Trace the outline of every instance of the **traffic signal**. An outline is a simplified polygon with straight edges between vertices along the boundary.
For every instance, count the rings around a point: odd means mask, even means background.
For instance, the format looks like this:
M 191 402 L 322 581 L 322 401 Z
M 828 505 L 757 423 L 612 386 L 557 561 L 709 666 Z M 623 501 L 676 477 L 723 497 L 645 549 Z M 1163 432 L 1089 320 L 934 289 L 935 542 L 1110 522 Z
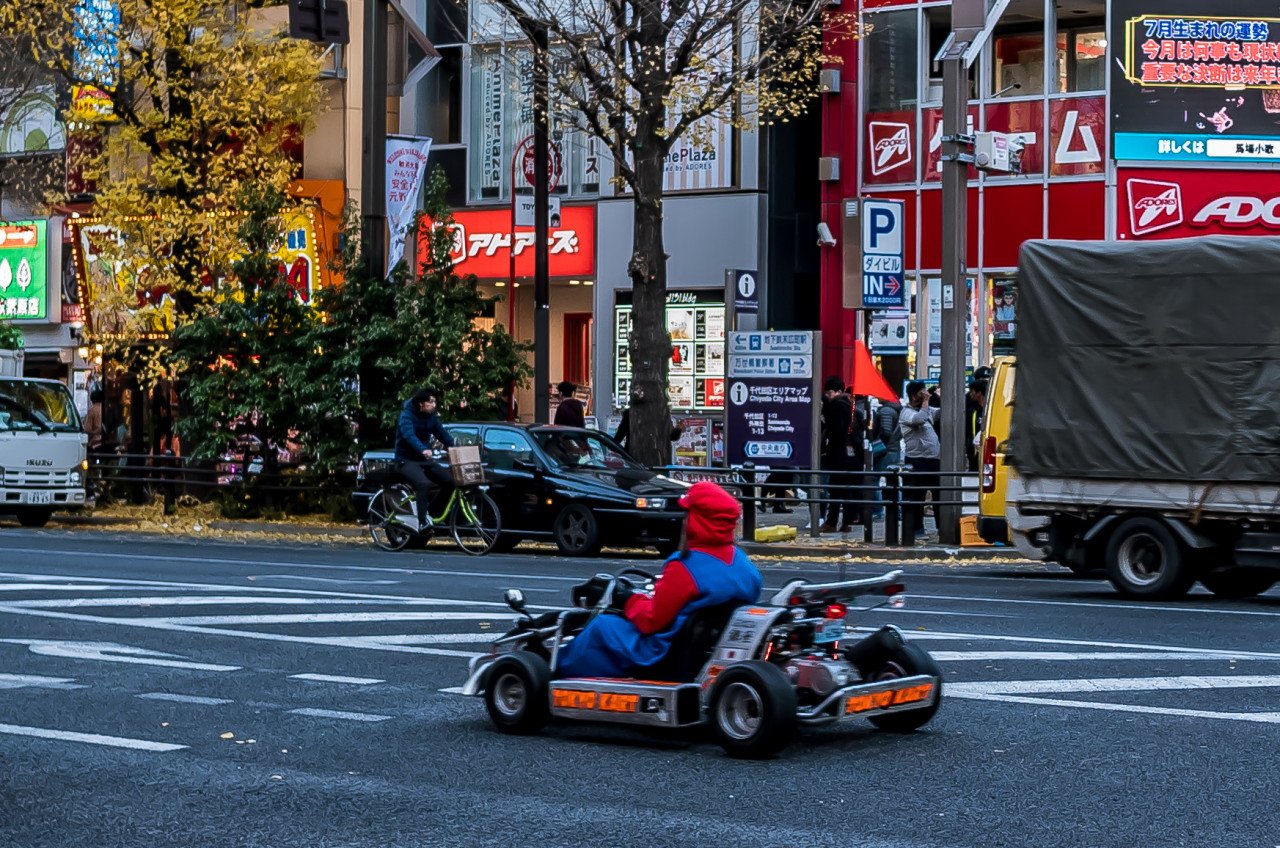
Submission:
M 349 29 L 347 3 L 343 0 L 289 0 L 289 37 L 325 44 L 336 43 L 346 45 L 349 41 Z

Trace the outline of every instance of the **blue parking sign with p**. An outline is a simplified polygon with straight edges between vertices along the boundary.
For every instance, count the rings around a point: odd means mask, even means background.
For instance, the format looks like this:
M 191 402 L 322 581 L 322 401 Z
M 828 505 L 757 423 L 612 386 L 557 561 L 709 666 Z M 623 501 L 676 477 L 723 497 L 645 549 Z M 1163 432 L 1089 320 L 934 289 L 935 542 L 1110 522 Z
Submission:
M 863 309 L 900 309 L 908 306 L 904 272 L 905 206 L 901 200 L 864 199 L 862 213 Z

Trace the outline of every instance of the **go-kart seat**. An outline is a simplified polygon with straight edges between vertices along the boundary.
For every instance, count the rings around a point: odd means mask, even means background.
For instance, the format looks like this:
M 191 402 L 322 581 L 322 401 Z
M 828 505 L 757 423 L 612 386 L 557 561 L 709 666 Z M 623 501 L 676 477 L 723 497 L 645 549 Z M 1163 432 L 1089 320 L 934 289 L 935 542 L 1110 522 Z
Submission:
M 734 611 L 744 604 L 736 601 L 699 609 L 692 613 L 675 635 L 671 648 L 663 658 L 653 665 L 638 667 L 634 673 L 637 678 L 675 682 L 693 682 L 708 659 L 715 645 Z

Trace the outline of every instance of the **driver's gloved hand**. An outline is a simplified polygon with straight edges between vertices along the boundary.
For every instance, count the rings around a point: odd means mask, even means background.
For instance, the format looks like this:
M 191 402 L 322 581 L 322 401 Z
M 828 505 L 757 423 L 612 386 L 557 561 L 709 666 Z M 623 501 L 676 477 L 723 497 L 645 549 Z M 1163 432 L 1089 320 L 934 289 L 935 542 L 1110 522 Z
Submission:
M 635 592 L 633 588 L 619 581 L 615 585 L 613 592 L 611 606 L 617 609 L 621 610 L 625 608 L 627 602 Z

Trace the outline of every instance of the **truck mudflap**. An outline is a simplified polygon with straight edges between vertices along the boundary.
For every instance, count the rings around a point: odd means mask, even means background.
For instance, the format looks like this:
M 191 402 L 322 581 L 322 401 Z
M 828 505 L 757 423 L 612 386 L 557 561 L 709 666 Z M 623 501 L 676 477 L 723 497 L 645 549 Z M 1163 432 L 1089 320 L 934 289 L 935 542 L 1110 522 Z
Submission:
M 927 708 L 937 703 L 941 693 L 941 678 L 933 675 L 917 675 L 876 682 L 853 684 L 834 691 L 816 706 L 798 711 L 797 716 L 802 721 L 828 721 L 833 719 L 867 718 L 886 714 Z
M 581 678 L 554 680 L 550 686 L 551 715 L 560 718 L 656 727 L 681 727 L 698 723 L 702 720 L 700 697 L 701 687 L 695 683 L 670 683 L 621 679 Z

